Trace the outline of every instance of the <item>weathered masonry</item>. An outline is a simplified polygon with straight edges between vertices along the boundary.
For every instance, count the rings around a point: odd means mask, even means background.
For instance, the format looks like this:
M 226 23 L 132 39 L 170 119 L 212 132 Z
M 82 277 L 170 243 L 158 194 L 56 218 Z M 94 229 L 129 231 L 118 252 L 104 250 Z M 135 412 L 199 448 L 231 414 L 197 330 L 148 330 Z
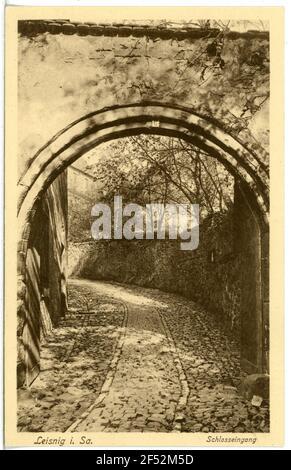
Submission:
M 268 294 L 269 260 L 268 223 L 269 201 L 268 146 L 269 47 L 268 33 L 253 31 L 242 33 L 221 31 L 217 29 L 147 25 L 115 25 L 77 24 L 65 21 L 19 21 L 19 200 L 18 208 L 19 230 L 18 269 L 18 373 L 19 385 L 29 385 L 39 370 L 39 343 L 41 334 L 66 309 L 66 218 L 65 171 L 67 167 L 91 149 L 104 142 L 125 136 L 144 134 L 155 134 L 177 137 L 194 144 L 224 164 L 236 181 L 236 213 L 240 214 L 236 221 L 236 243 L 244 247 L 246 287 L 244 291 L 244 309 L 240 312 L 242 329 L 241 347 L 243 368 L 248 372 L 268 372 L 268 325 L 269 311 Z M 46 305 L 48 296 L 55 299 L 53 305 Z M 39 234 L 40 226 L 47 234 Z
M 67 293 L 66 289 L 67 271 L 67 175 L 64 171 L 55 180 L 35 206 L 34 222 L 31 227 L 30 234 L 27 245 L 27 251 L 25 263 L 25 289 L 19 292 L 18 313 L 18 337 L 21 338 L 19 353 L 24 360 L 18 364 L 18 383 L 22 384 L 25 380 L 28 384 L 36 377 L 39 372 L 40 341 L 57 325 L 59 318 L 65 314 L 67 303 Z

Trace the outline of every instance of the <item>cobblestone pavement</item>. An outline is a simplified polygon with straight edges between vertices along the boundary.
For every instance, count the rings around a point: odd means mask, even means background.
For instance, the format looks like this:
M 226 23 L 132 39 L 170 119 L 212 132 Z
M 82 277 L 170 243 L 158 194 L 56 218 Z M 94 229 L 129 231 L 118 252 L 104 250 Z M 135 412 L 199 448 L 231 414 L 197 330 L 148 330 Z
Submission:
M 237 390 L 240 375 L 239 360 L 239 351 L 236 341 L 230 337 L 228 332 L 221 329 L 216 318 L 185 298 L 151 289 L 83 280 L 71 280 L 70 285 L 70 314 L 60 327 L 54 330 L 54 334 L 42 348 L 42 372 L 28 391 L 19 391 L 19 431 L 46 431 L 165 432 L 268 432 L 269 426 L 267 402 L 257 408 L 241 397 Z
M 101 297 L 91 284 L 83 283 L 76 286 L 72 283 L 69 287 L 69 313 L 65 319 L 41 347 L 41 372 L 30 388 L 18 390 L 18 430 L 35 432 L 40 431 L 65 431 L 94 401 L 96 396 L 100 391 L 112 359 L 118 339 L 122 331 L 122 326 L 126 316 L 126 307 L 123 303 L 105 296 Z

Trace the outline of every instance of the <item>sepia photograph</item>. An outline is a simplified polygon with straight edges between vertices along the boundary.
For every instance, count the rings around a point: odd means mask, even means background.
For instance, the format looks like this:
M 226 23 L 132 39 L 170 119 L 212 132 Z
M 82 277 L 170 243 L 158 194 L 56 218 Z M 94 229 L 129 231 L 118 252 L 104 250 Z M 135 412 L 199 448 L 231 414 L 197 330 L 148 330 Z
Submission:
M 93 434 L 118 438 L 149 435 L 149 441 L 168 442 L 184 437 L 208 445 L 257 445 L 263 438 L 272 439 L 272 423 L 281 433 L 281 412 L 270 406 L 272 380 L 280 387 L 280 348 L 272 350 L 271 336 L 278 345 L 281 332 L 272 319 L 281 320 L 280 301 L 270 304 L 270 268 L 271 202 L 277 198 L 277 226 L 280 230 L 280 180 L 282 159 L 280 135 L 275 144 L 277 155 L 270 152 L 271 131 L 270 100 L 274 102 L 270 80 L 272 68 L 271 21 L 283 21 L 281 8 L 211 9 L 187 8 L 115 8 L 8 8 L 6 13 L 7 33 L 15 49 L 7 51 L 6 82 L 11 80 L 10 108 L 6 182 L 7 211 L 17 203 L 17 224 L 5 249 L 9 280 L 6 307 L 6 329 L 11 342 L 6 341 L 6 401 L 14 403 L 13 420 L 6 404 L 6 417 L 10 445 L 26 442 L 34 446 L 101 445 Z M 277 194 L 270 194 L 270 165 L 278 163 Z M 273 107 L 272 119 L 280 121 Z M 280 388 L 275 400 L 282 402 Z

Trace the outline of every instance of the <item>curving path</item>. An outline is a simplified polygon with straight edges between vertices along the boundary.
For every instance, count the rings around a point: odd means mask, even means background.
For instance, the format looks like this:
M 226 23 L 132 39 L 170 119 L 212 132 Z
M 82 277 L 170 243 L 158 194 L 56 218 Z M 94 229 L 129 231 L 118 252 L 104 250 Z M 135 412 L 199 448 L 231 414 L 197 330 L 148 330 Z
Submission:
M 30 389 L 19 391 L 18 430 L 28 432 L 44 431 L 91 432 L 269 432 L 268 404 L 264 402 L 261 407 L 256 407 L 239 395 L 237 388 L 240 376 L 238 343 L 219 324 L 217 318 L 193 302 L 179 296 L 151 289 L 113 283 L 77 279 L 69 281 L 69 313 L 66 318 L 42 347 L 41 356 L 42 371 Z
M 151 431 L 168 432 L 172 429 L 179 431 L 182 418 L 181 401 L 187 399 L 181 380 L 185 378 L 174 343 L 162 320 L 159 311 L 165 306 L 161 302 L 144 296 L 139 293 L 132 293 L 123 286 L 109 284 L 103 285 L 96 282 L 96 288 L 101 290 L 103 295 L 110 291 L 111 296 L 120 300 L 127 306 L 127 317 L 110 367 L 100 394 L 94 403 L 67 431 L 115 431 L 119 432 L 134 431 Z

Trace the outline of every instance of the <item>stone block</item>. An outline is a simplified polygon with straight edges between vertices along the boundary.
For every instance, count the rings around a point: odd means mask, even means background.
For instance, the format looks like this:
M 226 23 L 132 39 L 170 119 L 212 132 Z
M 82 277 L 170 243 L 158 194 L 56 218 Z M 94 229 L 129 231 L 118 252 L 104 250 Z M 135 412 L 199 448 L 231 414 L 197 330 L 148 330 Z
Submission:
M 267 400 L 269 399 L 269 375 L 265 374 L 252 374 L 245 377 L 242 381 L 239 388 L 240 394 L 244 396 L 246 399 L 251 400 L 254 395 L 261 397 Z

